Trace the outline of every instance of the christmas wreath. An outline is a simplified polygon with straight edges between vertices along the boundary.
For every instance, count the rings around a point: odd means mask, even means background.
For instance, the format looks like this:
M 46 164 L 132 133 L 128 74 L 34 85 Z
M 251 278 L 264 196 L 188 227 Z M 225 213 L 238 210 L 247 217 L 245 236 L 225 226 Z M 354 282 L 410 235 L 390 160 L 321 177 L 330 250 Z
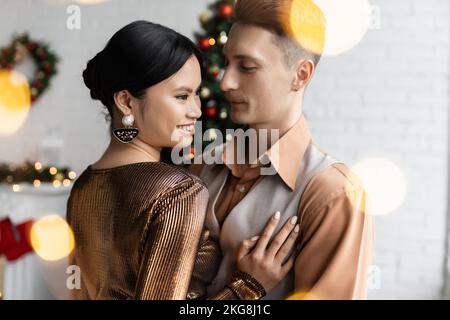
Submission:
M 0 49 L 0 69 L 12 70 L 15 64 L 19 64 L 23 61 L 28 54 L 29 54 L 35 63 L 37 68 L 33 78 L 30 82 L 30 88 L 31 102 L 35 103 L 38 99 L 49 87 L 51 79 L 57 72 L 56 66 L 59 59 L 56 54 L 49 49 L 47 44 L 36 41 L 29 38 L 27 33 L 14 37 L 10 46 Z

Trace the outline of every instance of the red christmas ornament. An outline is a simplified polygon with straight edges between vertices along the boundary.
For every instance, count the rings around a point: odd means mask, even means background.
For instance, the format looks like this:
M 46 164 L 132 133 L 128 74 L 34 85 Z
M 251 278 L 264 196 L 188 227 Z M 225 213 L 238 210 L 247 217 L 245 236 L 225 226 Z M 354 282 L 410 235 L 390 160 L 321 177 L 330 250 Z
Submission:
M 217 108 L 214 106 L 207 108 L 207 113 L 208 117 L 211 117 L 212 118 L 217 116 Z
M 27 47 L 29 50 L 33 50 L 37 48 L 37 44 L 32 42 L 31 42 L 27 44 Z
M 34 87 L 37 89 L 40 89 L 41 87 L 41 82 L 39 80 L 35 80 L 32 85 Z
M 191 154 L 195 156 L 196 152 L 196 150 L 193 146 L 190 151 L 190 155 Z
M 48 64 L 45 65 L 44 69 L 47 74 L 50 74 L 51 73 L 53 69 L 52 65 L 48 63 Z
M 230 5 L 226 3 L 224 3 L 220 5 L 219 10 L 219 15 L 223 18 L 229 18 L 232 16 L 233 12 L 233 7 Z
M 202 38 L 199 42 L 199 47 L 203 50 L 205 50 L 209 48 L 210 46 L 209 38 Z
M 47 58 L 48 56 L 44 53 L 46 52 L 42 53 L 39 55 L 39 57 L 41 61 L 45 61 Z

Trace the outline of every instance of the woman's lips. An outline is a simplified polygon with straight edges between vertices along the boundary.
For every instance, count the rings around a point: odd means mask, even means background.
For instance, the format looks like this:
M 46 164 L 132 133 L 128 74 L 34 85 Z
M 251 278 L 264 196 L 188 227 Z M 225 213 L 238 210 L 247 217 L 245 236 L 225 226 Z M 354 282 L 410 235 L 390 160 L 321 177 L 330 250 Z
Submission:
M 194 135 L 195 133 L 195 125 L 193 124 L 189 124 L 191 125 L 181 125 L 177 126 L 177 130 L 178 129 L 186 135 Z

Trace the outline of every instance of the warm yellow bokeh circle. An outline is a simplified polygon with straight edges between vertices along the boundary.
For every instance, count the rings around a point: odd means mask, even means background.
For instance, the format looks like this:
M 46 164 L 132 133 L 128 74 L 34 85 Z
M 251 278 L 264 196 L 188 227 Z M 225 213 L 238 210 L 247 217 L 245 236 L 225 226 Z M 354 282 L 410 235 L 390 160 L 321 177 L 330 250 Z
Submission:
M 5 136 L 13 134 L 18 130 L 19 130 L 26 120 L 28 115 L 31 103 L 30 89 L 28 81 L 26 77 L 17 71 L 0 70 L 0 136 Z
M 291 32 L 296 41 L 300 43 L 302 47 L 311 52 L 318 55 L 322 54 L 325 46 L 326 26 L 326 19 L 321 9 L 311 0 L 293 0 L 292 2 L 288 19 Z
M 57 215 L 49 215 L 39 220 L 33 224 L 30 235 L 32 247 L 38 256 L 47 261 L 55 261 L 67 257 L 74 250 L 75 243 L 73 231 L 64 219 Z

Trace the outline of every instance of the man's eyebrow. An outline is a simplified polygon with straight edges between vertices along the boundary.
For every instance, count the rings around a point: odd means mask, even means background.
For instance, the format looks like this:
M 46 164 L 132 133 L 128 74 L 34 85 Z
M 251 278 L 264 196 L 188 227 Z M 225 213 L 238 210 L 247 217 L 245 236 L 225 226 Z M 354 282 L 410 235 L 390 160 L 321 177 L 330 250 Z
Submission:
M 245 54 L 237 54 L 232 57 L 238 60 L 243 60 L 247 59 L 254 60 L 257 62 L 261 62 L 261 60 L 253 56 L 252 56 Z M 225 52 L 225 49 L 223 49 L 222 52 L 224 56 L 224 57 L 228 59 L 228 58 Z
M 241 60 L 248 59 L 258 61 L 260 61 L 260 59 L 256 58 L 256 57 L 244 54 L 238 54 L 233 57 L 236 59 Z

